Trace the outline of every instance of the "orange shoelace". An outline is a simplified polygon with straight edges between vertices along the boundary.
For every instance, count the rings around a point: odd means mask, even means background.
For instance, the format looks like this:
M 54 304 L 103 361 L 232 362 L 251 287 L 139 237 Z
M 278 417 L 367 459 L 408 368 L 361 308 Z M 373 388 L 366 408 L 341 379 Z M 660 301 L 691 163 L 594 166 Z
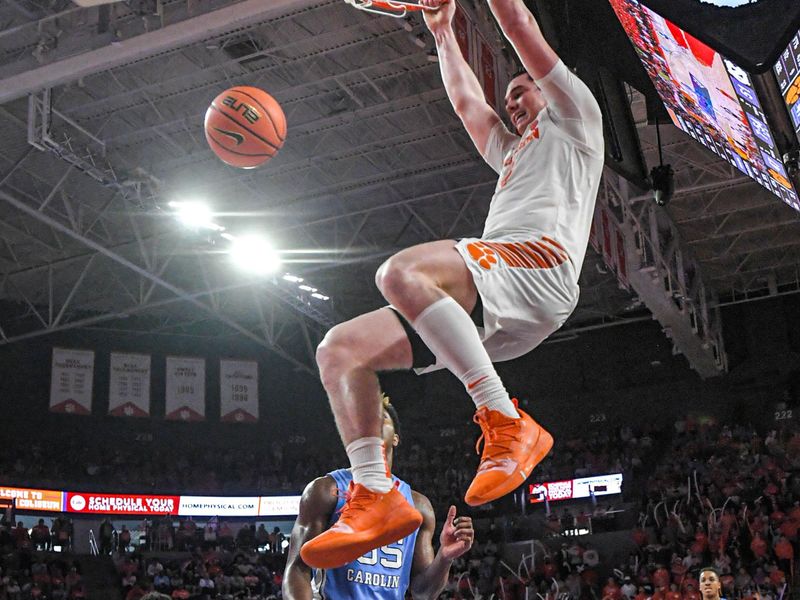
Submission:
M 352 481 L 347 490 L 342 492 L 337 489 L 337 498 L 344 498 L 345 502 L 341 509 L 338 511 L 339 515 L 339 519 L 345 519 L 354 516 L 357 512 L 362 512 L 368 509 L 368 503 L 372 502 L 377 493 L 371 491 L 366 488 L 363 489 L 367 492 L 357 495 L 353 494 L 354 485 Z M 399 484 L 395 483 L 395 487 Z
M 473 421 L 481 427 L 482 433 L 475 445 L 476 453 L 481 454 L 481 461 L 501 458 L 512 452 L 510 444 L 516 441 L 517 437 L 516 433 L 519 429 L 520 419 L 509 419 L 507 423 L 500 425 L 490 426 L 488 422 L 488 411 L 480 410 L 474 415 Z M 490 448 L 493 456 L 487 458 Z M 483 452 L 481 453 L 481 443 L 484 442 L 483 448 Z M 499 453 L 497 450 L 503 450 Z

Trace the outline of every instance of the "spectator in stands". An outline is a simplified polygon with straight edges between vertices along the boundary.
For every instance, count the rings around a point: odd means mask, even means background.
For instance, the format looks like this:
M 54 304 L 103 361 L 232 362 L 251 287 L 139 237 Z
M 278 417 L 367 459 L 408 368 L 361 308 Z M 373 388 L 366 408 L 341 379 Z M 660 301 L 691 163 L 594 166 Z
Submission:
M 204 548 L 207 549 L 216 546 L 217 542 L 217 530 L 215 525 L 210 520 L 206 525 L 203 531 Z
M 270 551 L 274 554 L 279 554 L 283 553 L 283 546 L 285 538 L 279 527 L 275 526 L 272 531 L 269 535 L 269 539 Z
M 22 550 L 26 551 L 30 550 L 32 546 L 31 542 L 31 538 L 29 533 L 23 522 L 19 521 L 12 532 L 12 537 L 14 541 L 14 545 L 17 550 Z
M 255 534 L 256 547 L 260 549 L 269 545 L 270 540 L 269 533 L 266 528 L 264 523 L 261 523 L 258 528 Z
M 41 517 L 36 526 L 33 527 L 31 531 L 31 542 L 36 550 L 50 550 L 51 535 L 50 530 Z
M 113 551 L 113 537 L 115 530 L 114 526 L 108 518 L 104 518 L 99 527 L 99 550 L 100 554 L 107 555 Z
M 131 543 L 131 533 L 128 529 L 127 526 L 123 525 L 118 537 L 118 550 L 122 555 L 126 552 Z

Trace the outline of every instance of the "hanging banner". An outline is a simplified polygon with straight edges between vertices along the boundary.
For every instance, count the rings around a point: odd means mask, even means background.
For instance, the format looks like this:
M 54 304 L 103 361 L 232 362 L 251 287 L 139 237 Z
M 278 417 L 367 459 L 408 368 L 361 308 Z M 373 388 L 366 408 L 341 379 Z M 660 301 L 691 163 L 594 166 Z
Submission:
M 109 391 L 109 414 L 115 416 L 138 417 L 150 417 L 150 391 L 151 359 L 149 355 L 118 353 L 111 353 L 110 358 Z
M 220 376 L 221 420 L 227 422 L 254 422 L 258 420 L 258 363 L 253 361 L 220 360 Z
M 497 111 L 502 110 L 502 105 L 498 102 L 497 83 L 497 61 L 491 46 L 481 35 L 477 35 L 479 41 L 478 48 L 479 52 L 480 78 L 486 102 Z
M 54 412 L 83 415 L 91 414 L 94 358 L 94 351 L 57 348 L 53 348 L 51 375 L 50 402 L 50 410 Z
M 166 357 L 166 418 L 173 420 L 196 421 L 205 419 L 205 359 L 189 357 Z
M 471 61 L 470 23 L 464 9 L 457 3 L 453 20 L 453 27 L 458 45 L 464 58 L 467 62 Z

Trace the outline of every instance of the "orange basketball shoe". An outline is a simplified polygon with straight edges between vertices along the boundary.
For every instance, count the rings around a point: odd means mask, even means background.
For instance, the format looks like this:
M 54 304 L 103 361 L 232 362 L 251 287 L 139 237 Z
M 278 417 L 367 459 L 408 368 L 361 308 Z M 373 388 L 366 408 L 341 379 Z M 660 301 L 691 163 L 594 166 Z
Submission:
M 339 567 L 355 560 L 371 550 L 397 541 L 409 535 L 421 526 L 423 519 L 421 513 L 411 506 L 395 485 L 385 494 L 374 492 L 360 484 L 351 483 L 339 519 L 326 531 L 304 544 L 300 551 L 301 557 L 306 564 L 314 568 L 329 569 Z
M 480 464 L 476 475 L 465 496 L 466 503 L 472 506 L 478 506 L 499 498 L 512 491 L 526 480 L 535 466 L 548 454 L 553 444 L 553 437 L 526 413 L 518 409 L 520 417 L 516 419 L 509 417 L 498 411 L 491 411 L 484 407 L 476 412 L 474 421 L 480 425 L 483 432 L 476 445 L 476 451 L 479 451 L 480 443 L 484 440 L 484 446 Z M 518 404 L 514 398 L 514 406 Z

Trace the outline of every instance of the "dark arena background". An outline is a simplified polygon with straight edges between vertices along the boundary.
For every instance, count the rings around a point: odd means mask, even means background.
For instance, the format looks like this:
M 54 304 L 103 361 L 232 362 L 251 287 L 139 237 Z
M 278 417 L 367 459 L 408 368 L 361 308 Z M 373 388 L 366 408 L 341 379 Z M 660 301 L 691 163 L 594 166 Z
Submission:
M 480 159 L 445 95 L 433 42 L 417 11 L 398 18 L 361 11 L 341 0 L 0 0 L 0 600 L 135 600 L 155 590 L 176 599 L 280 598 L 289 537 L 306 483 L 347 463 L 315 365 L 315 349 L 330 326 L 383 305 L 373 277 L 381 262 L 403 248 L 428 241 L 480 235 L 497 176 Z M 607 155 L 577 309 L 563 327 L 528 356 L 497 366 L 507 388 L 557 439 L 549 456 L 518 491 L 477 510 L 462 500 L 477 464 L 472 403 L 452 374 L 389 373 L 381 380 L 403 423 L 393 471 L 431 499 L 440 525 L 450 503 L 475 520 L 475 545 L 454 563 L 442 597 L 560 600 L 699 600 L 699 567 L 716 566 L 728 600 L 800 598 L 797 561 L 800 506 L 800 4 L 795 0 L 526 0 L 553 48 L 593 91 L 603 112 Z M 289 124 L 285 144 L 269 163 L 255 169 L 230 168 L 215 156 L 202 134 L 205 110 L 218 93 L 237 85 L 261 87 L 278 100 Z M 498 112 L 516 61 L 483 0 L 458 0 L 455 27 L 461 49 Z

